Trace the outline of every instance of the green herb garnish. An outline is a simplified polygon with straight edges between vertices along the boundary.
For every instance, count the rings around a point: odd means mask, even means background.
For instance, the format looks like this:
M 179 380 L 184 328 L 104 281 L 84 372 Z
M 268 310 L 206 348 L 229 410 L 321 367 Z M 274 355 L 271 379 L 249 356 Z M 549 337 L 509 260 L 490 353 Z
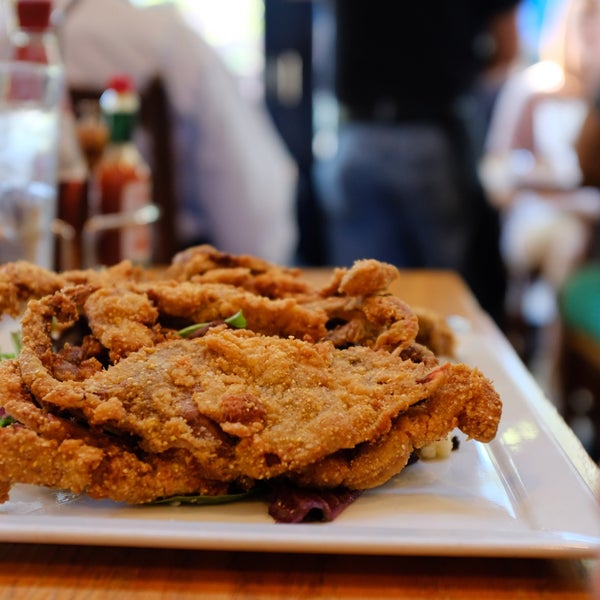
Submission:
M 184 328 L 178 331 L 178 335 L 185 338 L 189 337 L 193 334 L 209 327 L 214 324 L 219 323 L 216 321 L 211 323 L 212 322 L 197 323 Z M 233 315 L 223 320 L 222 322 L 233 328 L 242 329 L 246 327 L 246 320 L 241 310 Z
M 21 332 L 11 332 L 11 338 L 14 349 L 14 352 L 0 352 L 0 361 L 4 360 L 13 359 L 17 357 L 21 351 L 22 345 Z
M 239 329 L 242 329 L 246 327 L 247 323 L 246 319 L 241 310 L 225 320 L 225 323 L 231 327 Z
M 15 349 L 15 353 L 18 354 L 21 352 L 22 346 L 22 337 L 20 332 L 11 332 L 11 338 Z
M 9 415 L 4 415 L 0 417 L 0 428 L 6 427 L 11 425 L 17 421 L 14 418 Z

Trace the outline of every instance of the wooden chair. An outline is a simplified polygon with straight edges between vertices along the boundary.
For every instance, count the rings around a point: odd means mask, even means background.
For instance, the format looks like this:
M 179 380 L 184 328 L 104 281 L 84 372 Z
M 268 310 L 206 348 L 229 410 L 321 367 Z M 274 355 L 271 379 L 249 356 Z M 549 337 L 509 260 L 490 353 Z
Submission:
M 173 147 L 170 115 L 167 96 L 161 80 L 157 77 L 152 79 L 144 89 L 140 90 L 140 100 L 139 125 L 145 132 L 149 141 L 149 161 L 152 172 L 152 191 L 153 203 L 160 209 L 160 217 L 156 225 L 153 259 L 156 264 L 168 263 L 177 249 L 175 225 L 175 205 L 176 201 Z M 98 100 L 103 90 L 71 88 L 70 93 L 72 103 L 76 111 L 80 102 L 84 100 Z

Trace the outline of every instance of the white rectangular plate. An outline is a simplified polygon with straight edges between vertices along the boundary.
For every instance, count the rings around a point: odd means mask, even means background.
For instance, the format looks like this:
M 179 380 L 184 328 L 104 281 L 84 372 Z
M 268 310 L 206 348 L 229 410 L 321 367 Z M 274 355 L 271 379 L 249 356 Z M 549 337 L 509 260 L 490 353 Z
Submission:
M 67 495 L 32 486 L 17 485 L 12 489 L 10 501 L 0 506 L 0 541 L 234 550 L 392 554 L 560 557 L 593 557 L 600 549 L 600 522 L 594 493 L 599 473 L 571 432 L 542 393 L 507 343 L 493 344 L 481 336 L 464 330 L 459 336 L 459 358 L 478 367 L 493 380 L 504 402 L 504 410 L 497 438 L 488 446 L 469 441 L 460 433 L 460 448 L 444 461 L 422 461 L 407 468 L 385 486 L 365 493 L 332 523 L 292 525 L 275 524 L 268 515 L 266 505 L 258 499 L 217 506 L 153 506 L 135 507 Z

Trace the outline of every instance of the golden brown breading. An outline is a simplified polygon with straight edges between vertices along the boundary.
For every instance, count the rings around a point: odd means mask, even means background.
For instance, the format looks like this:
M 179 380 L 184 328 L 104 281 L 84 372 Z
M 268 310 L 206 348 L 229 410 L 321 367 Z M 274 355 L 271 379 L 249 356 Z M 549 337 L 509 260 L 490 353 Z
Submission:
M 429 373 L 431 378 L 444 379 L 430 397 L 400 413 L 394 421 L 389 434 L 362 445 L 350 452 L 342 451 L 289 477 L 294 481 L 308 487 L 329 487 L 342 486 L 352 489 L 366 489 L 380 485 L 397 473 L 405 466 L 413 451 L 443 438 L 456 427 L 472 438 L 482 442 L 489 442 L 494 438 L 501 415 L 502 403 L 491 383 L 481 373 L 462 364 L 454 365 L 448 363 Z
M 65 283 L 60 275 L 23 261 L 0 265 L 0 314 L 7 314 L 14 317 L 19 316 L 28 300 L 33 297 L 39 298 L 60 289 Z
M 93 334 L 103 346 L 109 350 L 109 356 L 112 362 L 116 362 L 129 353 L 145 346 L 152 346 L 158 338 L 153 328 L 157 321 L 159 312 L 146 295 L 115 287 L 111 288 L 101 288 L 90 293 L 84 304 L 84 311 Z
M 101 270 L 75 270 L 56 273 L 24 261 L 17 262 L 0 265 L 0 315 L 5 314 L 16 317 L 21 314 L 27 302 L 33 298 L 40 298 L 68 286 L 82 284 L 90 284 L 99 287 L 139 281 L 145 278 L 145 272 L 139 267 L 133 266 L 129 261 L 125 261 L 109 268 Z
M 399 412 L 428 397 L 441 382 L 427 379 L 428 369 L 423 365 L 402 360 L 385 352 L 374 352 L 362 346 L 337 351 L 330 343 L 312 344 L 300 340 L 261 336 L 248 331 L 215 330 L 198 339 L 174 340 L 131 354 L 112 367 L 81 382 L 57 382 L 26 343 L 19 359 L 23 381 L 42 405 L 80 415 L 94 427 L 102 427 L 139 437 L 139 447 L 146 452 L 161 453 L 173 448 L 184 448 L 205 465 L 205 477 L 212 479 L 232 480 L 243 476 L 258 479 L 273 477 L 319 460 L 341 448 L 351 448 L 360 443 L 384 435 Z
M 371 259 L 356 260 L 351 269 L 343 268 L 339 268 L 335 269 L 330 283 L 321 293 L 323 295 L 338 293 L 350 296 L 362 296 L 386 292 L 389 286 L 398 275 L 398 271 L 396 267 L 392 265 Z
M 242 288 L 253 293 L 275 299 L 314 293 L 313 286 L 303 279 L 299 269 L 280 266 L 249 255 L 234 255 L 222 252 L 209 245 L 202 245 L 187 249 L 175 255 L 163 278 L 178 281 L 193 281 L 199 283 L 222 283 Z
M 418 332 L 416 341 L 428 347 L 438 356 L 454 357 L 456 349 L 456 340 L 453 332 L 445 317 L 433 310 L 422 307 L 411 306 L 417 316 L 418 320 Z
M 226 319 L 241 310 L 245 316 L 248 329 L 269 335 L 290 336 L 319 340 L 325 335 L 328 316 L 319 306 L 304 306 L 292 298 L 271 299 L 225 284 L 184 282 L 177 284 L 167 282 L 142 285 L 138 289 L 146 294 L 158 309 L 159 313 L 183 319 L 190 323 L 202 323 Z
M 477 440 L 489 441 L 496 433 L 502 405 L 492 385 L 481 373 L 464 365 L 441 364 L 436 352 L 450 352 L 454 338 L 442 317 L 414 309 L 387 291 L 398 272 L 394 266 L 372 260 L 357 261 L 351 268 L 335 269 L 329 283 L 320 288 L 306 282 L 300 272 L 247 256 L 231 256 L 206 245 L 177 255 L 171 266 L 157 274 L 124 263 L 102 271 L 70 271 L 57 275 L 20 262 L 0 268 L 0 306 L 14 314 L 28 302 L 22 321 L 23 348 L 18 359 L 0 363 L 0 404 L 18 423 L 0 429 L 0 500 L 5 499 L 12 483 L 23 482 L 87 492 L 91 497 L 138 503 L 173 495 L 226 493 L 229 489 L 249 489 L 257 480 L 286 479 L 305 486 L 365 489 L 380 485 L 403 469 L 412 452 L 458 428 Z M 248 328 L 232 330 L 223 321 L 242 310 Z M 193 323 L 204 324 L 197 337 L 181 338 L 177 330 Z
M 189 453 L 173 452 L 160 455 L 152 454 L 139 456 L 138 452 L 114 445 L 101 448 L 86 444 L 81 438 L 71 438 L 60 441 L 46 438 L 27 428 L 16 426 L 0 428 L 0 442 L 2 449 L 0 456 L 0 491 L 15 483 L 26 483 L 79 493 L 84 493 L 93 498 L 109 498 L 113 500 L 133 504 L 148 503 L 160 498 L 181 495 L 216 495 L 228 493 L 229 482 L 205 480 L 202 475 L 202 469 Z
M 211 495 L 227 493 L 229 487 L 227 482 L 203 479 L 201 467 L 188 453 L 175 451 L 161 455 L 145 454 L 129 440 L 81 425 L 43 410 L 36 405 L 21 379 L 17 361 L 5 361 L 0 364 L 0 404 L 20 424 L 0 428 L 0 501 L 7 501 L 11 485 L 16 482 L 33 484 L 80 493 L 84 492 L 95 498 L 108 498 L 129 503 L 146 503 L 160 497 L 188 494 L 204 494 Z
M 0 266 L 0 314 L 20 315 L 29 299 L 37 299 L 65 288 L 85 284 L 97 289 L 119 287 L 129 291 L 151 296 L 159 309 L 172 316 L 207 321 L 227 318 L 240 309 L 250 314 L 249 328 L 264 333 L 331 340 L 339 347 L 350 344 L 373 345 L 401 352 L 409 346 L 419 322 L 413 309 L 387 293 L 387 287 L 397 275 L 397 268 L 371 259 L 357 261 L 352 267 L 335 269 L 328 284 L 321 289 L 303 279 L 299 270 L 280 266 L 246 255 L 236 256 L 220 252 L 208 245 L 189 249 L 175 256 L 171 265 L 165 270 L 145 270 L 126 261 L 107 269 L 66 271 L 58 274 L 24 262 L 11 263 Z M 451 332 L 443 318 L 423 311 L 419 341 L 426 345 L 435 344 L 434 353 L 450 352 L 452 348 Z M 269 304 L 268 299 L 281 299 L 279 304 Z M 114 323 L 113 332 L 117 332 L 122 323 Z M 129 311 L 120 321 L 127 320 L 133 311 Z M 110 348 L 118 354 L 118 348 Z

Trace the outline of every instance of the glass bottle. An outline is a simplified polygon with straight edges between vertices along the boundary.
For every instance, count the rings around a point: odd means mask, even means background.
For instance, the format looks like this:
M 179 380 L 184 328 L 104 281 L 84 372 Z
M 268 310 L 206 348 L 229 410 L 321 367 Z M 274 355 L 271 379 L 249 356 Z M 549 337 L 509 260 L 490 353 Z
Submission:
M 119 76 L 112 79 L 100 99 L 100 109 L 109 131 L 109 140 L 93 173 L 94 196 L 93 209 L 95 215 L 120 215 L 113 225 L 111 220 L 106 221 L 109 225 L 108 230 L 98 232 L 97 260 L 101 265 L 112 265 L 126 258 L 137 264 L 150 264 L 152 248 L 152 232 L 151 225 L 138 217 L 143 209 L 151 205 L 151 175 L 149 167 L 140 153 L 133 139 L 139 105 L 139 98 L 129 77 Z
M 87 215 L 87 191 L 88 169 L 78 140 L 75 118 L 67 88 L 64 87 L 59 117 L 59 129 L 57 163 L 57 208 L 56 212 L 58 219 L 55 223 L 60 244 L 56 243 L 54 265 L 57 269 L 66 268 L 76 268 L 81 266 L 81 234 Z M 16 21 L 17 25 L 12 37 L 12 52 L 14 60 L 53 65 L 64 71 L 57 37 L 51 23 L 52 5 L 51 0 L 18 0 L 15 5 Z

